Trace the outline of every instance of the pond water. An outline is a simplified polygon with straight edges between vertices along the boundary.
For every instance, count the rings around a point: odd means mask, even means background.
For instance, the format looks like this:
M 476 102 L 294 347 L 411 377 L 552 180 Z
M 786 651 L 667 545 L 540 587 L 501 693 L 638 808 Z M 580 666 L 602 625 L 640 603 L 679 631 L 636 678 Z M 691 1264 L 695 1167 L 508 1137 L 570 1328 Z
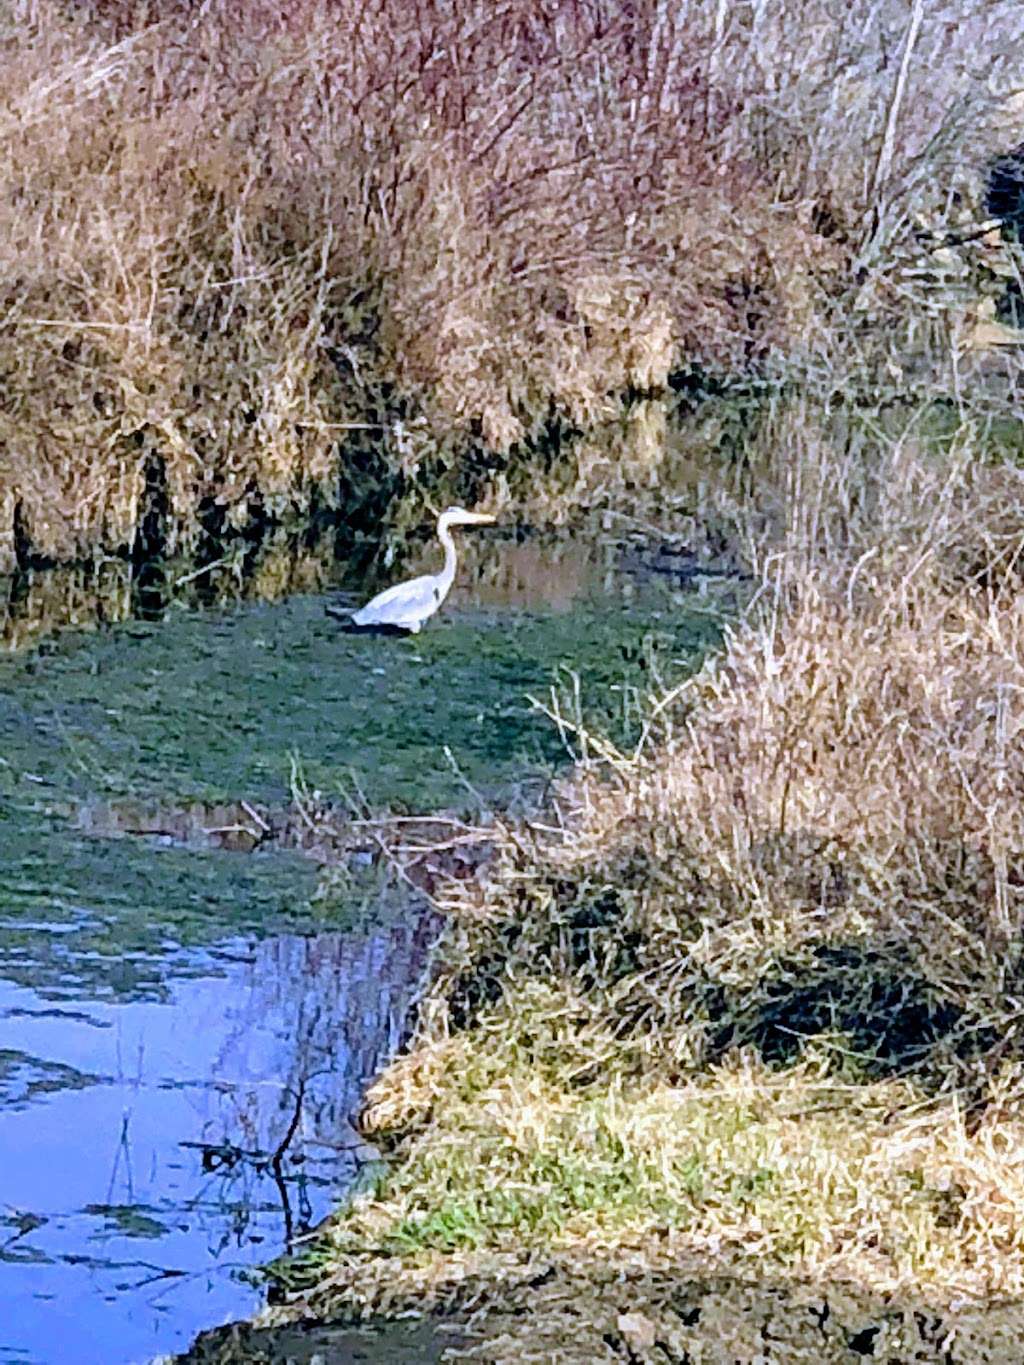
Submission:
M 448 609 L 417 638 L 346 636 L 324 612 L 333 567 L 292 596 L 197 608 L 162 602 L 158 620 L 128 619 L 92 630 L 42 630 L 32 603 L 76 600 L 80 619 L 97 616 L 84 589 L 24 582 L 7 608 L 5 638 L 30 645 L 0 657 L 0 1365 L 118 1365 L 184 1349 L 197 1331 L 253 1311 L 261 1292 L 246 1272 L 268 1261 L 327 1213 L 374 1162 L 350 1125 L 367 1082 L 399 1044 L 427 966 L 438 920 L 415 893 L 369 865 L 327 897 L 318 859 L 277 845 L 247 854 L 184 837 L 181 822 L 150 820 L 138 834 L 96 812 L 146 804 L 179 812 L 232 802 L 277 809 L 313 792 L 354 813 L 447 811 L 485 822 L 487 810 L 532 804 L 571 756 L 567 737 L 529 701 L 533 695 L 625 742 L 637 734 L 643 694 L 689 669 L 718 633 L 721 614 L 677 574 L 625 572 L 613 545 L 516 543 L 492 535 L 475 540 Z

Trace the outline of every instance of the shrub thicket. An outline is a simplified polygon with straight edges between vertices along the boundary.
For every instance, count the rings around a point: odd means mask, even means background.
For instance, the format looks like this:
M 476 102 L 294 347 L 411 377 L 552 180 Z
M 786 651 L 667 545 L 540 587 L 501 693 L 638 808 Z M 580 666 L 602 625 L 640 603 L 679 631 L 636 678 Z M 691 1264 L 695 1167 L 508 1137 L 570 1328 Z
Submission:
M 720 653 L 676 692 L 653 700 L 644 743 L 625 755 L 588 736 L 589 759 L 557 793 L 558 825 L 509 828 L 487 886 L 453 883 L 442 902 L 450 919 L 414 1044 L 372 1087 L 363 1126 L 390 1151 L 391 1169 L 375 1191 L 358 1196 L 306 1263 L 287 1271 L 295 1297 L 272 1316 L 438 1310 L 472 1325 L 481 1295 L 487 1307 L 473 1359 L 746 1360 L 772 1345 L 787 1360 L 1013 1361 L 1019 1349 L 1024 1273 L 1024 1056 L 1019 1035 L 1024 864 L 1024 618 L 1018 598 L 1024 535 L 1019 470 L 984 463 L 965 424 L 963 460 L 903 440 L 870 442 L 803 403 L 764 423 L 755 492 L 728 509 L 762 564 L 763 590 Z
M 914 235 L 976 208 L 985 156 L 1014 142 L 1018 12 L 1013 4 L 932 5 L 909 26 L 904 5 L 747 5 L 573 4 L 294 0 L 288 4 L 65 5 L 45 0 L 0 17 L 3 316 L 0 344 L 5 389 L 0 422 L 0 568 L 29 553 L 63 559 L 131 546 L 146 511 L 160 510 L 166 549 L 189 548 L 204 525 L 224 528 L 304 510 L 317 497 L 350 514 L 370 488 L 399 493 L 455 475 L 474 449 L 478 491 L 490 478 L 496 498 L 514 481 L 524 448 L 552 418 L 588 425 L 616 411 L 624 389 L 657 390 L 681 363 L 741 367 L 779 356 L 821 364 L 823 326 L 835 313 L 900 319 L 910 298 L 929 300 L 909 325 L 919 355 L 962 328 L 967 300 L 935 285 L 962 282 L 963 260 Z M 984 85 L 977 78 L 977 52 L 987 52 Z

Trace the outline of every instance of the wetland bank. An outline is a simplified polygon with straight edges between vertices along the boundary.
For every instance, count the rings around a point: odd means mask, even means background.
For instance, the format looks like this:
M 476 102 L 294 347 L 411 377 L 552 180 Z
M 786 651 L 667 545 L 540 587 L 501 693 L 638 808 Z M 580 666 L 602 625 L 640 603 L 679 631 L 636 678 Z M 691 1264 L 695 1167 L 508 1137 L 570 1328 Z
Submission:
M 471 548 L 451 610 L 419 641 L 345 636 L 323 610 L 338 592 L 168 608 L 163 619 L 58 631 L 0 659 L 0 799 L 4 880 L 0 898 L 4 1229 L 0 1299 L 15 1308 L 0 1337 L 0 1359 L 13 1362 L 133 1360 L 184 1347 L 203 1326 L 255 1309 L 258 1293 L 240 1277 L 285 1249 L 373 1168 L 377 1153 L 351 1128 L 366 1084 L 403 1040 L 439 926 L 420 889 L 431 884 L 431 860 L 469 875 L 480 862 L 494 813 L 533 805 L 570 757 L 564 737 L 528 700 L 562 695 L 565 712 L 629 738 L 652 672 L 677 675 L 718 635 L 720 614 L 690 586 L 623 572 L 614 544 L 502 540 Z M 17 639 L 34 626 L 24 611 L 69 589 L 39 576 L 7 621 Z M 390 821 L 405 858 L 379 843 Z
M 12 990 L 2 1064 L 13 1190 L 0 1267 L 26 1286 L 65 1278 L 32 1306 L 43 1358 L 86 1350 L 81 1311 L 103 1316 L 124 1354 L 143 1350 L 133 1283 L 175 1265 L 182 1324 L 232 1315 L 212 1261 L 272 1262 L 270 1299 L 254 1321 L 200 1337 L 191 1358 L 219 1362 L 399 1350 L 489 1361 L 1017 1362 L 1024 1342 L 1024 1062 L 1018 1037 L 1024 977 L 1024 674 L 1020 203 L 1024 31 L 1017 3 L 573 4 L 303 0 L 283 6 L 45 2 L 0 13 L 6 303 L 0 334 L 0 564 L 18 583 L 7 632 L 27 650 L 5 661 L 0 835 L 15 852 L 4 978 Z M 417 640 L 347 641 L 329 632 L 321 598 L 346 563 L 361 597 L 405 572 L 433 505 L 493 511 L 505 527 L 609 519 L 578 592 L 572 554 L 545 575 L 524 546 L 482 538 L 461 599 Z M 123 1124 L 102 1192 L 28 1200 L 55 1163 L 33 1126 L 53 1112 L 67 1142 L 102 1102 Z M 649 568 L 632 582 L 607 563 L 622 524 L 653 536 L 661 566 L 737 569 L 744 600 L 711 603 Z M 186 1068 L 171 1066 L 156 1021 L 212 1018 Z M 215 1198 L 196 1194 L 167 1150 L 191 1123 Z M 505 561 L 546 582 L 544 611 L 501 597 Z M 345 1324 L 427 1318 L 382 1346 L 336 1336 Z M 54 575 L 85 561 L 100 598 Z M 143 1113 L 153 1118 L 149 1160 L 131 1149 Z M 101 616 L 81 640 L 43 625 Z M 323 571 L 304 552 L 325 530 L 334 540 Z

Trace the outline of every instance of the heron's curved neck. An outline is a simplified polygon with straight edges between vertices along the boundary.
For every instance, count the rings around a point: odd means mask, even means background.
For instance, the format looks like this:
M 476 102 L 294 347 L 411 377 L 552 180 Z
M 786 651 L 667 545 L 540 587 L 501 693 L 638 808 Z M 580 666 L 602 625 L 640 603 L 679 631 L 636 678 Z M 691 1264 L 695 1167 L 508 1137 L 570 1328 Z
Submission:
M 449 526 L 442 520 L 438 522 L 437 534 L 445 552 L 444 565 L 440 576 L 447 588 L 453 582 L 457 565 L 457 554 L 455 544 Z

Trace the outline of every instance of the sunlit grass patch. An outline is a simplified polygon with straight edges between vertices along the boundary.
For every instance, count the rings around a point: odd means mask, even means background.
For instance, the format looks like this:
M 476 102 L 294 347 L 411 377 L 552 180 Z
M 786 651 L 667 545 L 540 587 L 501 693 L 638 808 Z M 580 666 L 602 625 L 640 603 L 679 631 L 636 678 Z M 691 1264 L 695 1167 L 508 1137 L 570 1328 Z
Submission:
M 494 1266 L 576 1262 L 581 1268 L 602 1256 L 638 1254 L 648 1269 L 686 1268 L 699 1258 L 707 1274 L 810 1283 L 847 1282 L 876 1294 L 912 1291 L 936 1302 L 1024 1293 L 1024 1120 L 995 1114 L 972 1130 L 954 1098 L 932 1098 L 907 1081 L 847 1084 L 814 1062 L 777 1073 L 743 1056 L 690 1082 L 672 1086 L 656 1081 L 568 1090 L 544 1083 L 506 1054 L 501 1079 L 467 1097 L 460 1072 L 436 1095 L 428 1128 L 401 1143 L 377 1188 L 356 1197 L 306 1263 L 283 1272 L 317 1314 L 458 1307 L 462 1279 L 498 1274 Z

